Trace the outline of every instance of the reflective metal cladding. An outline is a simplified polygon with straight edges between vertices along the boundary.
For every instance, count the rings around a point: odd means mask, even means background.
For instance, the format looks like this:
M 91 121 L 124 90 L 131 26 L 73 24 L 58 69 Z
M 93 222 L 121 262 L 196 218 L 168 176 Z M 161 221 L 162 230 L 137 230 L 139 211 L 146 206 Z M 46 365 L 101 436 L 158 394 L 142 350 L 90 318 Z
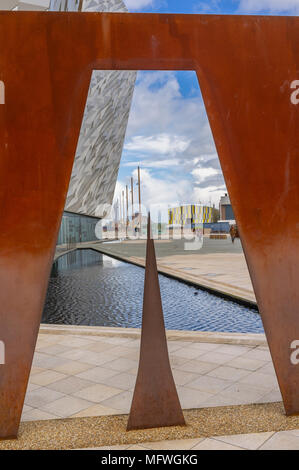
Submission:
M 93 71 L 84 114 L 65 207 L 67 211 L 95 216 L 100 218 L 106 216 L 107 206 L 112 203 L 129 115 L 136 76 L 136 71 L 113 71 L 103 70 L 101 71 Z M 63 0 L 52 0 L 50 4 L 50 10 L 57 11 L 113 12 L 127 12 L 124 2 L 120 0 Z

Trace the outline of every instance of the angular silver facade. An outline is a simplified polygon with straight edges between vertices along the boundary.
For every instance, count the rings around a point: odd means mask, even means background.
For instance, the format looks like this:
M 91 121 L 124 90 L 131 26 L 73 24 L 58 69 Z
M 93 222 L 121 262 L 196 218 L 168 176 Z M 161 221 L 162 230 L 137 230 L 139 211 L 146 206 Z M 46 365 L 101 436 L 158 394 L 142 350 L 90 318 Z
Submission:
M 48 9 L 50 2 L 50 0 L 0 0 L 0 10 L 44 10 Z
M 105 207 L 112 203 L 124 141 L 134 87 L 137 72 L 119 71 L 94 71 L 92 76 L 75 159 L 65 208 L 67 211 L 99 217 L 106 216 Z M 78 11 L 81 7 L 83 11 L 127 12 L 127 10 L 122 0 L 52 0 L 50 4 L 50 10 L 59 10 Z
M 93 73 L 82 125 L 67 198 L 65 209 L 71 212 L 81 213 L 101 217 L 105 215 L 103 211 L 104 205 L 112 203 L 124 141 L 136 75 L 135 72 L 119 71 L 98 71 Z
M 65 210 L 81 214 L 89 215 L 101 218 L 106 215 L 104 208 L 112 203 L 124 141 L 136 76 L 136 71 L 93 71 L 83 119 L 66 202 Z M 0 9 L 36 10 L 102 12 L 127 12 L 124 2 L 120 0 L 1 0 Z
M 122 0 L 50 0 L 50 10 L 57 11 L 88 11 L 92 12 L 96 11 L 101 12 L 128 12 Z

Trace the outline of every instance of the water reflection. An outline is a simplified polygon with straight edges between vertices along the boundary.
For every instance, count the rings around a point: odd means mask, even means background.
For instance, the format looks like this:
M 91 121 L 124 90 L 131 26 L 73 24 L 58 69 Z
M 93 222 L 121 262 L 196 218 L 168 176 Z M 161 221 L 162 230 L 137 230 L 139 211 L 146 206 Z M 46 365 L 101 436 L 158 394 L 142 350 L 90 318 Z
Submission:
M 103 255 L 93 250 L 82 250 L 78 249 L 70 252 L 65 255 L 59 257 L 57 261 L 53 263 L 51 274 L 51 278 L 59 275 L 59 272 L 66 270 L 80 269 L 84 267 L 96 265 L 103 265 Z
M 61 257 L 54 263 L 50 279 L 42 321 L 46 323 L 130 327 L 140 327 L 141 320 L 143 293 L 144 269 L 139 267 L 122 262 L 92 250 L 77 250 Z M 166 325 L 167 329 L 177 329 L 211 331 L 244 332 L 262 332 L 263 328 L 260 317 L 256 311 L 220 298 L 177 281 L 161 275 L 159 277 Z

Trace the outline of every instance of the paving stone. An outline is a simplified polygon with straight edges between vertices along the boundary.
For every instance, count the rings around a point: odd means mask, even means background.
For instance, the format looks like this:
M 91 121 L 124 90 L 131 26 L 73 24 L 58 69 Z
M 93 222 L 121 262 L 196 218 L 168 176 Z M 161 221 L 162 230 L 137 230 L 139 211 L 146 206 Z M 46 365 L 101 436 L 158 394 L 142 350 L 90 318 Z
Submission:
M 195 348 L 189 347 L 184 347 L 186 348 L 182 348 L 175 351 L 172 356 L 172 360 L 173 360 L 178 357 L 181 358 L 191 359 L 195 359 L 201 355 L 202 353 L 203 352 Z
M 77 376 L 77 377 L 91 381 L 97 383 L 101 383 L 105 384 L 107 380 L 108 379 L 120 373 L 119 371 L 102 367 L 98 366 L 100 367 L 94 367 L 85 371 L 81 372 L 75 376 Z
M 106 380 L 106 384 L 112 387 L 114 387 L 125 390 L 130 390 L 134 389 L 136 381 L 136 376 L 131 374 L 125 373 L 119 373 L 121 374 L 114 375 L 114 376 L 107 379 Z
M 278 432 L 276 433 L 262 445 L 259 449 L 262 450 L 299 450 L 299 436 L 297 436 L 293 434 L 288 431 L 283 431 L 285 432 Z
M 140 351 L 133 348 L 132 348 L 130 353 L 127 353 L 123 355 L 123 358 L 125 358 L 138 362 L 139 360 L 140 355 Z
M 193 448 L 193 447 L 203 441 L 203 438 L 199 439 L 185 439 L 171 440 L 167 440 L 156 442 L 147 442 L 141 444 L 147 448 L 147 449 L 156 450 L 189 450 Z
M 274 375 L 272 376 L 276 376 L 274 367 L 272 362 L 269 362 L 262 366 L 259 370 L 260 373 Z
M 226 366 L 221 366 L 214 369 L 206 374 L 209 376 L 215 377 L 230 381 L 238 381 L 245 376 L 247 376 L 250 372 L 247 370 L 241 369 L 237 369 L 232 367 Z
M 77 348 L 84 349 L 89 346 L 93 344 L 92 337 L 90 339 L 87 335 L 85 338 L 80 338 L 72 336 L 68 336 L 64 335 L 59 342 L 59 344 L 66 346 L 69 348 Z
M 108 352 L 106 353 L 99 353 L 91 351 L 78 349 L 71 349 L 71 350 L 67 352 L 60 355 L 62 357 L 68 359 L 74 360 L 78 360 L 81 362 L 94 365 L 102 365 L 107 362 L 111 361 L 111 356 Z
M 214 352 L 222 354 L 228 354 L 232 356 L 237 357 L 242 355 L 246 355 L 246 357 L 251 350 L 252 348 L 244 346 L 235 345 L 229 344 L 221 344 L 223 345 L 218 345 L 218 346 L 214 351 Z
M 193 381 L 188 383 L 188 388 L 195 388 L 195 389 L 210 393 L 212 394 L 217 393 L 229 387 L 229 386 L 234 383 L 232 382 L 214 377 L 211 377 L 206 375 L 200 377 Z
M 197 360 L 192 360 L 187 362 L 186 362 L 182 365 L 177 366 L 174 368 L 181 370 L 192 373 L 202 375 L 207 373 L 217 368 L 218 366 L 217 364 L 213 363 L 205 362 Z
M 35 375 L 31 378 L 31 383 L 34 384 L 41 386 L 46 386 L 52 383 L 67 377 L 66 375 L 56 371 L 51 370 L 47 370 Z
M 108 362 L 105 364 L 105 368 L 107 368 L 118 371 L 122 372 L 132 368 L 136 366 L 136 361 L 124 358 L 120 358 L 112 361 Z
M 49 344 L 45 346 L 41 347 L 38 348 L 38 351 L 41 352 L 51 355 L 58 355 L 69 350 L 69 347 L 61 344 L 55 343 L 57 344 L 51 344 L 51 342 L 49 346 Z
M 254 371 L 259 369 L 260 368 L 265 365 L 265 361 L 263 361 L 255 359 L 249 359 L 245 357 L 237 357 L 232 360 L 227 364 L 231 367 L 245 369 L 250 371 Z
M 180 401 L 181 405 L 183 409 L 200 408 L 204 402 L 213 396 L 213 394 L 206 392 L 189 388 L 185 386 L 186 387 L 177 387 L 178 394 Z
M 192 381 L 198 378 L 198 374 L 195 374 L 176 369 L 173 369 L 172 371 L 173 375 L 176 385 L 183 385 L 187 384 Z
M 57 356 L 49 355 L 44 353 L 38 352 L 36 352 L 34 356 L 33 362 L 33 366 L 36 367 L 40 367 L 46 369 L 50 369 L 61 364 L 61 358 Z
M 60 417 L 59 416 L 52 413 L 49 413 L 37 408 L 35 408 L 30 411 L 27 412 L 22 415 L 22 421 L 37 421 L 44 420 L 57 419 Z
M 55 390 L 68 395 L 74 393 L 90 386 L 93 384 L 91 381 L 88 381 L 75 376 L 70 376 L 68 377 L 57 381 L 47 386 L 51 389 Z
M 207 438 L 195 446 L 192 450 L 243 450 L 242 448 L 223 442 L 214 439 L 208 438 Z
M 94 368 L 94 365 L 78 362 L 80 361 L 68 361 L 64 362 L 64 361 L 52 369 L 58 372 L 61 372 L 68 375 L 74 375 L 80 373 L 89 369 Z
M 118 410 L 122 413 L 129 413 L 131 406 L 133 395 L 133 391 L 125 391 L 121 393 L 101 402 L 101 405 L 106 407 L 110 407 L 114 409 Z
M 25 413 L 34 409 L 34 408 L 28 405 L 24 404 L 23 407 L 22 413 L 24 414 Z
M 85 400 L 72 396 L 65 396 L 61 398 L 51 402 L 46 405 L 42 406 L 42 410 L 56 415 L 62 417 L 68 417 L 82 410 L 92 406 L 92 402 Z
M 130 348 L 123 346 L 114 346 L 107 351 L 113 357 L 123 357 L 127 354 L 131 354 L 132 352 L 132 348 Z M 134 348 L 133 352 L 137 352 L 139 350 Z
M 36 408 L 40 408 L 45 405 L 49 403 L 65 396 L 64 394 L 47 388 L 45 387 L 41 387 L 39 388 L 26 394 L 25 400 L 25 404 Z
M 276 389 L 269 392 L 262 396 L 257 402 L 258 403 L 264 403 L 277 402 L 281 402 L 282 400 L 281 391 Z
M 272 359 L 269 350 L 262 349 L 258 348 L 254 348 L 246 354 L 246 358 L 251 359 L 256 359 L 264 361 L 272 361 Z
M 171 353 L 172 353 L 179 350 L 183 348 L 180 341 L 168 341 L 168 345 L 167 343 L 168 348 L 168 352 Z M 194 343 L 189 343 L 192 344 Z
M 241 378 L 240 383 L 259 386 L 261 388 L 263 388 L 271 390 L 275 388 L 278 390 L 278 383 L 276 377 L 269 374 L 265 374 L 258 372 L 254 372 L 247 375 L 245 377 Z
M 91 402 L 98 403 L 102 402 L 102 401 L 114 396 L 115 395 L 119 394 L 122 390 L 118 388 L 113 387 L 109 387 L 105 385 L 101 384 L 94 384 L 90 386 L 79 391 L 74 393 L 73 396 L 77 397 L 82 398 Z
M 219 348 L 219 344 L 215 343 L 199 342 L 192 342 L 189 347 L 201 351 L 202 353 L 207 352 L 214 351 Z
M 189 359 L 177 356 L 172 355 L 171 357 L 170 355 L 170 363 L 172 367 L 177 368 L 181 368 Z
M 237 435 L 225 436 L 219 436 L 212 438 L 229 444 L 249 450 L 256 450 L 270 438 L 275 432 L 262 432 L 264 433 L 241 434 Z
M 111 352 L 111 351 L 114 347 L 115 346 L 102 342 L 97 342 L 95 341 L 92 343 L 84 349 L 94 352 L 100 352 L 104 351 L 107 352 L 107 351 Z
M 34 376 L 33 375 L 41 372 L 47 370 L 44 368 L 34 366 L 33 365 L 30 372 L 30 376 Z
M 224 364 L 230 362 L 231 362 L 235 359 L 236 361 L 235 357 L 230 355 L 221 353 L 217 353 L 213 351 L 210 352 L 206 353 L 205 353 L 199 356 L 199 360 L 205 362 L 207 362 L 217 364 Z
M 72 418 L 77 417 L 99 416 L 120 414 L 119 413 L 119 411 L 112 408 L 110 408 L 103 406 L 99 404 L 95 404 L 93 405 L 80 411 L 81 412 L 76 413 L 73 415 L 71 415 Z
M 219 395 L 231 399 L 231 404 L 244 404 L 257 403 L 260 398 L 264 395 L 266 389 L 260 389 L 260 388 L 245 384 L 235 383 L 234 384 L 222 391 Z
M 30 392 L 39 388 L 40 388 L 40 385 L 35 384 L 33 383 L 29 383 L 27 387 L 27 392 Z

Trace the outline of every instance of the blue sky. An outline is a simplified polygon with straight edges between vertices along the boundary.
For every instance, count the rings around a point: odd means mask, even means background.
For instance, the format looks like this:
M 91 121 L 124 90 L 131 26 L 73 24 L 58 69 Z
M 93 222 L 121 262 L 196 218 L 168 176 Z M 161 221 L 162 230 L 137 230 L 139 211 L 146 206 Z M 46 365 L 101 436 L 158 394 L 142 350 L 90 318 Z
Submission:
M 299 14 L 299 0 L 209 0 L 124 0 L 130 12 L 175 13 L 184 13 L 188 14 L 193 13 L 222 14 L 288 14 L 290 15 Z
M 132 176 L 137 179 L 137 164 L 141 165 L 142 187 L 142 199 L 146 206 L 162 204 L 163 207 L 180 203 L 213 203 L 218 207 L 219 199 L 226 190 L 220 166 L 197 79 L 194 72 L 138 72 L 116 190 L 117 198 Z M 295 15 L 299 14 L 299 0 L 128 0 L 124 0 L 130 12 L 167 13 L 177 13 L 238 14 Z
M 220 2 L 216 0 L 212 1 L 186 0 L 155 0 L 151 1 L 143 0 L 124 0 L 130 11 L 169 13 L 206 13 L 216 13 L 221 7 L 221 13 L 233 13 L 236 9 L 236 1 L 232 0 L 222 1 Z M 222 6 L 218 6 L 221 2 Z

